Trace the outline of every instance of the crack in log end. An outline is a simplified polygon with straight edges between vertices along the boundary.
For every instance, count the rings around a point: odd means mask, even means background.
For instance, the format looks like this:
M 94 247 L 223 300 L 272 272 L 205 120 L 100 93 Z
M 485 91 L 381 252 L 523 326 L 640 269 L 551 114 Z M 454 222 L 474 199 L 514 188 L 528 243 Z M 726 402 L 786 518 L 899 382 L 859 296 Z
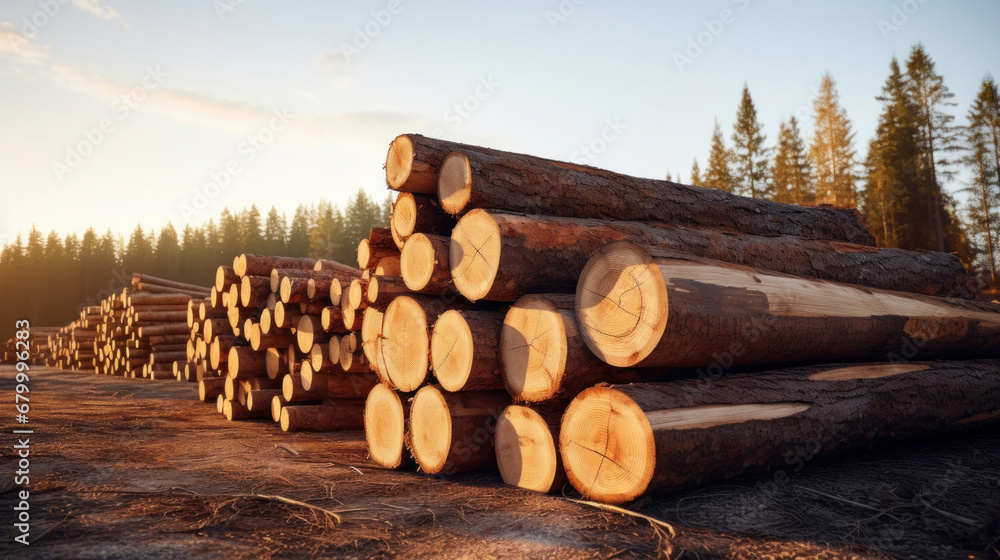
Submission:
M 652 429 L 640 407 L 620 391 L 607 387 L 594 387 L 583 392 L 571 403 L 563 417 L 560 433 L 560 447 L 566 473 L 574 487 L 590 498 L 618 504 L 632 500 L 646 490 L 653 476 L 656 455 Z

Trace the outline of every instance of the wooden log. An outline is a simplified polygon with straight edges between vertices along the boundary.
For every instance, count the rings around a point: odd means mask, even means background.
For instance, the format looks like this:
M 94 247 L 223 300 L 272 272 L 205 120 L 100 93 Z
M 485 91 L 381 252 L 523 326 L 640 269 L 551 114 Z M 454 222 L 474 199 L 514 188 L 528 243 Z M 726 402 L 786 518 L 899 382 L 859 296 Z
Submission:
M 148 362 L 150 365 L 155 364 L 169 364 L 177 360 L 186 360 L 187 356 L 185 351 L 170 351 L 166 352 L 150 352 Z
M 285 278 L 309 278 L 314 272 L 311 268 L 307 269 L 281 268 L 276 268 L 271 270 L 269 275 L 271 292 L 279 292 L 281 281 Z
M 376 275 L 369 280 L 366 292 L 366 300 L 370 308 L 372 305 L 383 312 L 388 305 L 396 296 L 412 293 L 401 276 L 384 276 Z
M 376 368 L 384 382 L 388 382 L 392 388 L 405 392 L 414 391 L 424 383 L 429 372 L 429 359 L 431 326 L 438 317 L 453 306 L 439 299 L 426 296 L 413 295 L 396 297 L 388 307 L 383 318 L 382 331 L 382 347 L 384 371 L 381 367 Z
M 220 414 L 224 414 L 224 404 L 226 400 L 224 395 L 220 394 L 216 400 L 217 412 Z
M 401 274 L 407 287 L 413 292 L 426 293 L 441 293 L 452 288 L 452 273 L 449 264 L 450 238 L 438 235 L 417 233 L 407 239 L 400 256 L 400 262 Z
M 431 368 L 439 384 L 447 391 L 490 390 L 504 389 L 500 357 L 501 339 L 501 330 L 504 320 L 504 312 L 476 310 L 459 310 L 451 309 L 440 315 L 433 327 L 430 342 Z
M 232 347 L 245 344 L 244 340 L 231 335 L 225 336 L 218 336 L 214 338 L 209 348 L 209 361 L 211 369 L 219 369 L 221 365 L 227 362 L 230 351 Z
M 179 290 L 190 292 L 203 292 L 203 297 L 208 294 L 210 288 L 187 283 L 179 282 L 138 273 L 134 273 L 132 280 L 133 287 L 139 284 L 156 285 L 167 288 L 175 288 Z
M 359 337 L 354 332 L 341 337 L 339 361 L 339 366 L 343 372 L 368 372 L 373 371 L 365 356 Z
M 438 197 L 444 210 L 453 216 L 474 208 L 490 208 L 537 214 L 573 217 L 665 222 L 677 225 L 711 227 L 761 235 L 789 235 L 811 239 L 826 239 L 875 246 L 875 238 L 857 210 L 827 206 L 809 207 L 738 196 L 716 189 L 697 187 L 667 181 L 638 178 L 590 167 L 482 148 L 452 152 L 441 165 L 438 186 Z
M 369 237 L 360 241 L 357 248 L 357 259 L 360 269 L 374 268 L 377 263 L 385 257 L 399 257 L 399 250 L 396 246 L 391 234 L 389 228 L 371 228 Z
M 341 287 L 340 281 L 334 278 L 310 278 L 307 282 L 307 298 L 311 301 L 327 304 L 326 298 L 330 297 L 330 292 L 334 283 L 338 284 L 337 285 L 338 302 Z
M 297 328 L 298 322 L 302 315 L 294 304 L 287 305 L 279 301 L 271 314 L 272 321 L 272 325 L 278 328 L 286 329 Z
M 413 463 L 412 458 L 405 450 L 407 417 L 409 417 L 410 399 L 412 395 L 403 395 L 380 384 L 376 384 L 368 394 L 364 414 L 364 425 L 367 444 L 372 461 L 378 465 L 390 469 L 395 469 L 409 466 Z
M 301 376 L 293 373 L 288 373 L 282 379 L 282 395 L 285 401 L 289 402 L 307 400 L 313 400 L 321 398 L 303 388 L 301 380 Z
M 504 391 L 472 391 L 456 393 L 445 392 L 437 386 L 429 385 L 420 389 L 413 398 L 410 410 L 410 449 L 417 463 L 424 472 L 430 474 L 451 474 L 496 467 L 496 456 L 493 444 L 496 421 L 504 408 L 510 404 L 510 396 Z
M 260 309 L 248 309 L 237 306 L 233 306 L 229 308 L 227 315 L 230 326 L 234 329 L 240 328 L 247 319 L 255 318 L 259 318 L 260 313 Z
M 575 297 L 568 294 L 524 295 L 509 310 L 504 318 L 499 343 L 499 359 L 502 364 L 502 379 L 508 391 L 518 401 L 534 403 L 571 398 L 580 390 L 601 382 L 630 382 L 636 379 L 636 371 L 609 365 L 597 358 L 587 346 L 578 328 L 574 309 Z M 657 374 L 667 376 L 670 372 L 658 369 Z
M 283 329 L 272 329 L 266 334 L 258 327 L 251 331 L 249 340 L 251 348 L 256 351 L 265 351 L 269 348 L 282 347 L 287 347 L 287 345 L 296 341 L 296 335 L 293 335 L 289 330 Z
M 343 314 L 342 309 L 338 306 L 336 307 L 331 306 L 327 307 L 324 307 L 320 316 L 321 326 L 325 332 L 346 332 L 345 325 L 343 319 Z
M 295 334 L 298 349 L 303 353 L 308 353 L 314 344 L 326 342 L 331 336 L 323 331 L 321 317 L 314 315 L 307 315 L 305 314 L 300 316 L 296 329 Z
M 399 256 L 389 256 L 383 258 L 378 261 L 374 268 L 370 269 L 375 275 L 382 276 L 401 276 L 401 266 Z
M 386 159 L 385 168 L 387 185 L 393 190 L 433 195 L 437 195 L 438 171 L 445 158 L 451 151 L 458 149 L 454 143 L 414 134 L 405 134 L 396 137 L 390 145 Z
M 400 192 L 393 205 L 390 223 L 390 232 L 393 237 L 405 242 L 411 236 L 416 233 L 434 234 L 445 236 L 449 236 L 456 222 L 454 217 L 447 214 L 441 207 L 435 196 Z
M 334 278 L 340 280 L 342 284 L 347 284 L 353 279 L 361 276 L 362 271 L 351 266 L 340 263 L 335 261 L 323 259 L 319 259 L 315 263 L 313 270 L 317 272 L 323 272 Z
M 270 414 L 270 410 L 263 410 L 251 411 L 243 404 L 235 400 L 227 400 L 224 401 L 224 408 L 223 413 L 227 420 L 231 421 L 255 419 L 267 418 Z
M 371 366 L 376 372 L 380 371 L 378 356 L 382 353 L 376 349 L 381 347 L 382 327 L 384 314 L 376 308 L 370 307 L 364 311 L 360 332 L 362 341 L 362 347 L 366 358 Z
M 513 405 L 506 407 L 497 422 L 495 433 L 495 449 L 498 468 L 503 479 L 506 484 L 544 493 L 558 491 L 567 481 L 557 445 L 560 419 L 567 403 L 557 404 L 535 408 L 521 405 Z
M 471 300 L 485 299 L 511 301 L 526 293 L 572 293 L 585 261 L 610 242 L 625 240 L 648 247 L 688 253 L 698 256 L 777 272 L 898 291 L 966 298 L 974 296 L 971 278 L 955 254 L 873 248 L 869 246 L 786 236 L 760 236 L 705 228 L 672 226 L 661 224 L 525 215 L 474 209 L 463 217 L 453 231 L 450 249 L 451 270 L 457 290 Z
M 152 336 L 162 336 L 174 334 L 189 334 L 189 328 L 184 321 L 183 322 L 167 323 L 151 325 L 141 325 L 134 330 L 139 338 L 148 338 Z
M 286 432 L 297 431 L 323 432 L 360 430 L 364 428 L 363 422 L 364 400 L 339 400 L 334 404 L 327 404 L 316 406 L 291 405 L 282 407 L 280 421 L 281 429 Z
M 233 270 L 239 277 L 252 276 L 260 276 L 269 277 L 272 270 L 276 268 L 290 269 L 294 268 L 311 269 L 316 265 L 316 259 L 306 258 L 245 254 L 241 254 L 234 259 Z
M 243 276 L 241 280 L 239 296 L 240 305 L 244 308 L 259 308 L 264 307 L 271 292 L 270 287 L 270 280 L 269 276 Z
M 718 362 L 727 368 L 733 365 L 804 361 L 879 361 L 901 354 L 908 359 L 990 356 L 1000 352 L 1000 307 L 989 303 L 877 290 L 789 276 L 678 254 L 653 257 L 644 249 L 619 241 L 601 250 L 587 264 L 578 283 L 576 310 L 581 333 L 589 348 L 603 361 L 618 367 L 701 367 Z
M 872 448 L 900 438 L 919 437 L 970 429 L 1000 417 L 1000 360 L 969 361 L 958 362 L 888 363 L 857 365 L 822 365 L 756 374 L 723 376 L 708 383 L 702 380 L 595 387 L 582 392 L 569 406 L 561 422 L 560 452 L 569 480 L 586 498 L 611 503 L 627 503 L 647 491 L 674 489 L 786 465 L 786 461 L 808 460 L 854 449 Z
M 268 348 L 265 353 L 265 368 L 267 375 L 270 379 L 276 379 L 289 372 L 289 365 L 287 359 L 287 352 L 283 352 L 278 348 Z
M 234 346 L 230 348 L 227 363 L 228 377 L 237 380 L 247 379 L 258 376 L 262 376 L 266 374 L 266 353 L 257 351 L 247 346 Z
M 282 391 L 279 389 L 259 389 L 248 391 L 246 397 L 246 407 L 252 412 L 266 411 L 270 413 L 273 398 L 281 395 Z
M 219 293 L 226 292 L 234 284 L 238 283 L 240 280 L 240 275 L 238 275 L 232 267 L 221 265 L 216 270 L 215 282 L 214 286 Z
M 206 402 L 214 402 L 220 394 L 222 394 L 225 382 L 224 378 L 218 377 L 220 378 L 206 378 L 199 380 L 199 400 Z
M 232 329 L 228 318 L 214 318 L 210 319 L 206 319 L 202 324 L 202 334 L 205 340 L 214 340 L 215 337 L 222 335 L 222 336 L 230 334 Z
M 300 381 L 303 389 L 309 393 L 321 398 L 330 398 L 334 399 L 353 398 L 363 399 L 378 382 L 377 376 L 373 373 L 368 372 L 364 373 L 347 372 L 335 373 L 323 373 L 314 371 L 309 362 L 305 362 L 301 370 Z
M 163 286 L 156 284 L 152 284 L 140 282 L 134 285 L 137 291 L 156 294 L 173 295 L 186 295 L 190 297 L 201 298 L 210 294 L 210 291 L 194 290 L 189 290 Z

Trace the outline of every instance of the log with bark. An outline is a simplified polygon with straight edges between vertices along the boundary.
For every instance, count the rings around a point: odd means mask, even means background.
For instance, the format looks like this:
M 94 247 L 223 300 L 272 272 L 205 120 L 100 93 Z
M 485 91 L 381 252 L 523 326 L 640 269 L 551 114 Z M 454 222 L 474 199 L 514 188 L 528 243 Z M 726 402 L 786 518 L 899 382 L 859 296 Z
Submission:
M 587 346 L 579 331 L 574 310 L 575 297 L 567 294 L 524 295 L 509 310 L 503 320 L 499 343 L 499 354 L 505 386 L 516 401 L 539 402 L 571 398 L 579 391 L 600 382 L 628 382 L 636 379 L 636 371 L 609 365 L 596 357 Z M 668 372 L 658 371 L 665 376 Z
M 351 400 L 345 399 L 333 401 L 317 406 L 292 405 L 283 407 L 281 411 L 280 422 L 281 429 L 286 432 L 295 431 L 307 431 L 318 432 L 359 430 L 363 429 L 364 400 Z
M 399 249 L 393 239 L 389 228 L 371 228 L 369 237 L 361 240 L 358 245 L 357 250 L 357 261 L 360 269 L 373 269 L 383 258 L 399 257 Z
M 449 263 L 450 238 L 432 234 L 416 233 L 407 240 L 400 255 L 400 265 L 401 275 L 407 287 L 413 292 L 437 294 L 453 289 L 451 269 Z
M 1000 418 L 1000 360 L 971 360 L 955 362 L 927 362 L 821 365 L 762 373 L 725 376 L 711 381 L 689 380 L 682 382 L 600 386 L 585 390 L 572 401 L 562 420 L 559 441 L 561 457 L 570 482 L 585 498 L 616 504 L 632 501 L 647 491 L 674 489 L 791 464 L 802 464 L 817 457 L 877 446 L 902 438 L 922 437 L 971 429 Z
M 971 298 L 974 292 L 971 277 L 956 255 L 948 253 L 922 252 L 883 248 L 841 242 L 805 239 L 791 236 L 765 236 L 723 231 L 719 229 L 673 226 L 664 224 L 526 215 L 487 210 L 473 210 L 462 217 L 452 234 L 450 249 L 451 276 L 458 291 L 472 301 L 481 300 L 512 301 L 527 293 L 572 293 L 585 261 L 610 242 L 624 240 L 648 247 L 689 253 L 698 256 L 793 275 L 855 284 L 881 289 L 954 297 Z
M 439 299 L 426 296 L 413 295 L 396 297 L 389 305 L 383 317 L 381 333 L 383 361 L 376 368 L 382 380 L 394 388 L 404 392 L 414 391 L 422 385 L 428 376 L 431 326 L 441 314 L 452 308 L 454 304 L 449 304 Z
M 634 245 L 618 241 L 599 251 L 586 265 L 578 283 L 576 309 L 581 332 L 589 348 L 605 362 L 620 367 L 641 366 L 696 367 L 802 361 L 879 361 L 901 356 L 907 359 L 989 357 L 1000 353 L 1000 306 L 985 302 L 885 291 L 767 272 L 678 253 L 659 252 L 655 255 Z
M 438 171 L 445 157 L 452 151 L 463 145 L 414 134 L 404 134 L 396 137 L 390 145 L 386 158 L 385 168 L 387 185 L 393 190 L 433 195 L 437 195 Z
M 504 321 L 504 312 L 483 310 L 452 310 L 444 311 L 438 318 L 432 330 L 430 345 L 431 368 L 439 384 L 447 391 L 490 390 L 504 389 L 500 356 L 501 340 L 501 331 Z
M 473 391 L 454 393 L 443 391 L 439 386 L 429 385 L 420 389 L 412 399 L 409 418 L 410 436 L 408 444 L 416 462 L 425 473 L 445 475 L 495 467 L 494 434 L 497 419 L 505 407 L 510 404 L 510 396 L 504 391 Z
M 272 270 L 276 268 L 287 269 L 312 269 L 316 264 L 316 259 L 307 258 L 261 255 L 251 254 L 242 254 L 234 258 L 233 271 L 238 277 L 253 276 L 264 276 L 269 278 Z
M 444 212 L 436 198 L 428 195 L 400 192 L 393 205 L 390 221 L 390 232 L 398 248 L 415 233 L 435 234 L 445 236 L 449 235 L 456 222 L 455 218 Z
M 437 193 L 443 209 L 454 216 L 474 208 L 490 208 L 545 215 L 644 221 L 660 221 L 676 225 L 708 227 L 761 235 L 790 235 L 812 239 L 826 239 L 875 246 L 875 238 L 857 210 L 827 206 L 801 206 L 739 196 L 715 189 L 685 185 L 668 181 L 638 178 L 591 167 L 484 148 L 460 149 L 446 157 L 440 168 Z
M 378 378 L 374 373 L 366 372 L 356 372 L 322 373 L 314 371 L 309 362 L 304 362 L 301 371 L 300 381 L 304 390 L 321 398 L 331 398 L 335 399 L 350 398 L 365 398 L 373 387 L 378 384 Z

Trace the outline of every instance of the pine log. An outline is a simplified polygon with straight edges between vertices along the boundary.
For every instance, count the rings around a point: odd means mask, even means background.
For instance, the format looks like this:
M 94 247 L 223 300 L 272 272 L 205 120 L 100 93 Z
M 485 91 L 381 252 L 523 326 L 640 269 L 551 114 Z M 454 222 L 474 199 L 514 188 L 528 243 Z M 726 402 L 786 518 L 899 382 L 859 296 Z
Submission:
M 738 196 L 720 190 L 686 185 L 660 180 L 638 178 L 591 167 L 482 148 L 450 153 L 440 167 L 438 197 L 444 210 L 453 216 L 474 208 L 490 208 L 537 214 L 573 217 L 665 222 L 677 225 L 710 227 L 761 235 L 789 235 L 811 239 L 826 239 L 875 246 L 875 238 L 857 210 L 827 206 L 808 207 Z
M 362 347 L 366 358 L 374 371 L 379 372 L 384 368 L 384 364 L 381 364 L 379 359 L 382 335 L 383 312 L 373 307 L 370 307 L 364 311 L 360 333 L 361 333 Z
M 608 365 L 596 357 L 588 348 L 578 329 L 574 307 L 575 297 L 567 294 L 524 295 L 510 309 L 504 318 L 499 343 L 499 354 L 505 386 L 515 400 L 533 403 L 572 398 L 576 392 L 600 382 L 627 382 L 636 379 L 636 372 Z M 660 371 L 664 376 L 669 372 Z
M 290 330 L 282 329 L 272 329 L 267 334 L 263 333 L 259 326 L 251 331 L 249 340 L 251 348 L 256 351 L 266 351 L 267 348 L 280 347 L 287 347 L 287 345 L 296 341 L 296 335 L 291 334 Z
M 445 236 L 449 236 L 455 224 L 455 218 L 447 214 L 434 196 L 401 192 L 397 197 L 393 205 L 390 223 L 391 235 L 404 242 L 415 233 L 433 234 Z
M 263 410 L 251 411 L 243 404 L 235 400 L 230 400 L 226 399 L 223 405 L 223 413 L 227 419 L 231 421 L 266 418 L 270 416 L 270 410 Z
M 234 346 L 230 348 L 227 363 L 228 377 L 237 380 L 247 379 L 266 374 L 266 353 L 257 351 L 247 346 Z
M 504 389 L 500 357 L 501 339 L 501 328 L 505 322 L 503 311 L 461 310 L 452 309 L 440 314 L 432 330 L 430 344 L 431 368 L 439 384 L 447 391 L 492 390 Z
M 417 463 L 425 473 L 445 475 L 495 467 L 494 432 L 497 418 L 510 403 L 510 396 L 502 391 L 472 391 L 456 393 L 445 392 L 435 385 L 429 385 L 420 389 L 413 398 L 410 410 L 410 449 Z
M 209 361 L 212 369 L 219 369 L 221 365 L 227 362 L 231 348 L 235 346 L 245 344 L 245 341 L 232 335 L 225 336 L 216 336 L 213 340 L 209 348 Z
M 364 414 L 364 427 L 371 460 L 378 465 L 390 469 L 406 467 L 412 464 L 412 458 L 405 450 L 407 417 L 409 417 L 410 399 L 413 395 L 401 394 L 377 383 L 368 394 Z
M 303 388 L 301 380 L 301 376 L 293 373 L 288 373 L 282 379 L 282 395 L 285 401 L 292 402 L 306 400 L 313 400 L 321 398 Z
M 369 280 L 366 292 L 366 297 L 369 308 L 373 306 L 383 312 L 388 305 L 397 296 L 412 293 L 401 276 L 386 276 L 376 275 Z
M 567 403 L 556 403 L 552 405 L 535 408 L 521 405 L 513 405 L 506 407 L 498 419 L 495 434 L 495 451 L 498 468 L 505 484 L 544 493 L 558 491 L 567 481 L 557 446 L 560 420 Z
M 206 378 L 199 381 L 199 399 L 204 402 L 214 402 L 222 392 L 225 382 L 225 378 Z
M 246 398 L 246 407 L 253 412 L 265 411 L 270 412 L 273 398 L 281 395 L 281 390 L 275 389 L 260 389 L 248 391 Z
M 870 289 L 767 272 L 676 253 L 653 257 L 644 249 L 620 241 L 601 250 L 586 264 L 578 285 L 576 307 L 580 331 L 589 348 L 603 361 L 618 367 L 701 367 L 718 362 L 726 369 L 732 365 L 806 361 L 880 361 L 902 354 L 906 359 L 993 356 L 1000 352 L 1000 306 L 990 303 Z
M 404 392 L 414 391 L 424 383 L 429 372 L 429 359 L 431 326 L 438 317 L 452 306 L 439 299 L 426 296 L 413 295 L 396 297 L 388 307 L 383 318 L 382 331 L 382 349 L 384 364 L 384 370 L 380 367 L 376 368 L 384 382 L 388 382 L 391 387 Z
M 329 340 L 330 335 L 324 332 L 322 326 L 321 318 L 316 315 L 304 315 L 300 316 L 296 329 L 295 334 L 298 350 L 305 354 L 309 352 L 314 344 L 325 342 Z
M 336 307 L 330 306 L 324 308 L 320 316 L 321 326 L 325 332 L 346 332 L 342 309 L 338 306 Z
M 210 288 L 187 283 L 178 282 L 142 274 L 134 272 L 132 280 L 133 287 L 139 284 L 160 286 L 166 288 L 172 288 L 178 291 L 189 292 L 201 292 L 203 297 L 209 293 Z
M 330 297 L 334 284 L 337 284 L 337 289 L 338 302 L 342 287 L 338 279 L 330 277 L 325 278 L 310 278 L 307 284 L 307 296 L 310 301 L 319 302 L 325 304 L 327 303 L 326 298 Z
M 379 260 L 374 267 L 370 269 L 375 275 L 384 276 L 401 276 L 401 269 L 400 258 L 397 254 L 396 256 L 388 256 Z
M 244 308 L 257 308 L 264 307 L 268 297 L 271 293 L 269 276 L 243 276 L 240 284 L 239 299 L 240 305 Z
M 260 276 L 269 277 L 272 270 L 277 268 L 292 269 L 290 268 L 311 269 L 316 265 L 316 259 L 292 257 L 257 255 L 253 254 L 241 254 L 234 259 L 233 270 L 239 277 L 252 276 Z
M 291 303 L 299 303 L 312 301 L 308 293 L 308 289 L 310 278 L 295 278 L 287 276 L 281 279 L 278 290 L 280 301 L 286 304 Z
M 281 412 L 280 423 L 281 429 L 286 432 L 295 431 L 309 431 L 316 432 L 360 430 L 364 428 L 363 420 L 364 400 L 337 400 L 334 404 L 326 404 L 315 406 L 292 405 L 283 407 Z
M 452 275 L 449 263 L 450 238 L 438 235 L 417 233 L 407 239 L 400 256 L 400 262 L 401 274 L 407 287 L 413 292 L 426 293 L 439 293 L 452 288 Z
M 672 226 L 662 224 L 524 215 L 475 209 L 461 218 L 452 235 L 450 262 L 455 285 L 461 294 L 474 301 L 481 299 L 512 301 L 523 294 L 543 292 L 572 293 L 585 261 L 610 242 L 625 240 L 648 247 L 689 253 L 698 256 L 793 275 L 861 285 L 881 289 L 954 297 L 970 298 L 974 295 L 971 277 L 955 254 L 885 249 L 840 242 L 804 239 L 790 236 L 765 236 L 728 232 L 716 229 Z
M 396 137 L 390 145 L 385 164 L 387 186 L 393 190 L 433 195 L 437 195 L 438 171 L 445 157 L 459 146 L 455 143 L 413 134 L 405 134 Z
M 344 284 L 348 283 L 353 279 L 361 276 L 362 271 L 353 267 L 334 261 L 323 259 L 316 260 L 313 270 L 317 272 L 323 272 L 329 274 L 330 276 L 339 280 Z
M 281 376 L 289 372 L 287 357 L 287 352 L 283 352 L 278 348 L 268 348 L 265 353 L 265 368 L 267 375 L 271 379 L 277 379 Z
M 131 307 L 139 305 L 168 305 L 185 304 L 191 300 L 191 296 L 174 293 L 138 293 L 134 292 L 127 295 L 124 303 L 126 307 Z
M 562 420 L 559 447 L 569 480 L 586 498 L 611 503 L 627 503 L 649 490 L 669 490 L 804 461 L 845 451 L 874 447 L 899 439 L 968 430 L 1000 417 L 1000 360 L 977 361 L 815 366 L 753 374 L 725 376 L 707 383 L 701 380 L 595 387 L 582 392 L 569 406 Z
M 227 291 L 233 283 L 238 283 L 240 279 L 240 275 L 237 274 L 232 267 L 222 265 L 217 268 L 214 286 L 219 293 Z
M 297 328 L 298 322 L 302 315 L 294 304 L 287 305 L 281 302 L 277 302 L 271 316 L 273 326 L 284 329 Z
M 307 362 L 302 368 L 300 377 L 303 389 L 310 393 L 322 398 L 342 399 L 347 398 L 365 398 L 373 387 L 379 383 L 376 375 L 372 373 L 323 373 L 315 372 Z
M 360 241 L 357 248 L 357 260 L 360 269 L 367 269 L 374 268 L 377 263 L 383 258 L 399 256 L 399 250 L 396 245 L 388 228 L 371 228 L 369 237 Z

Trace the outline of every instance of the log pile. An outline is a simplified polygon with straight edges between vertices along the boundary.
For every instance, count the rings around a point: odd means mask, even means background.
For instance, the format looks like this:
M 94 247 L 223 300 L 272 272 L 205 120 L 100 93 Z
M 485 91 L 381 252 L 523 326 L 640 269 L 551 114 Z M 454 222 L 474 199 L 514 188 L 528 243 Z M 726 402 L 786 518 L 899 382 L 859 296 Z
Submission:
M 374 228 L 357 244 L 357 268 L 333 261 L 243 254 L 216 271 L 216 284 L 207 292 L 139 276 L 135 286 L 186 296 L 183 355 L 170 363 L 175 378 L 198 382 L 199 396 L 229 420 L 271 419 L 283 430 L 364 430 L 372 461 L 385 468 L 415 468 L 429 475 L 496 468 L 506 483 L 543 492 L 560 491 L 567 482 L 588 499 L 624 504 L 648 491 L 672 489 L 775 467 L 804 444 L 819 438 L 811 459 L 907 437 L 957 432 L 1000 419 L 1000 306 L 975 300 L 972 279 L 955 255 L 877 248 L 867 226 L 854 209 L 780 204 L 664 181 L 641 179 L 570 163 L 404 134 L 391 143 L 385 167 L 387 185 L 398 193 L 388 227 Z M 82 365 L 65 358 L 91 335 L 94 367 L 113 356 L 121 374 L 131 372 L 127 349 L 159 355 L 151 334 L 143 347 L 143 319 L 169 321 L 172 311 L 139 310 L 136 292 L 107 301 L 50 342 L 62 368 Z M 172 342 L 172 327 L 158 330 L 156 344 Z M 158 379 L 159 360 L 140 369 Z M 135 339 L 129 321 L 141 323 Z

